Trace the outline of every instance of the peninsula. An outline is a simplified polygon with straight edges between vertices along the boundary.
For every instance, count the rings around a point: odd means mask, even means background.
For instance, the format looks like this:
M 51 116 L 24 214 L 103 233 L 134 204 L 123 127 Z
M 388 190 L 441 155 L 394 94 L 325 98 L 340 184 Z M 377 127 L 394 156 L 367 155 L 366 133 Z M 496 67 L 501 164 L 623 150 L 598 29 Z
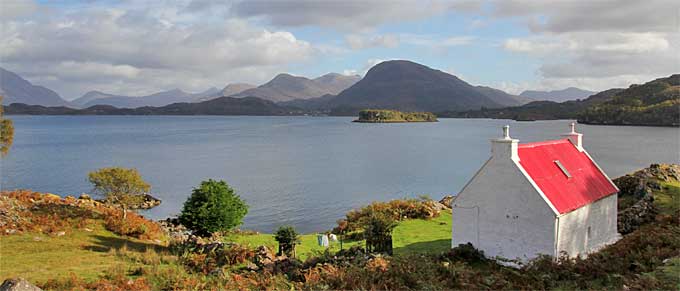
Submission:
M 359 112 L 359 118 L 353 122 L 372 123 L 391 123 L 414 122 L 438 122 L 437 117 L 433 113 L 427 112 L 402 112 L 394 110 L 387 110 L 365 109 Z

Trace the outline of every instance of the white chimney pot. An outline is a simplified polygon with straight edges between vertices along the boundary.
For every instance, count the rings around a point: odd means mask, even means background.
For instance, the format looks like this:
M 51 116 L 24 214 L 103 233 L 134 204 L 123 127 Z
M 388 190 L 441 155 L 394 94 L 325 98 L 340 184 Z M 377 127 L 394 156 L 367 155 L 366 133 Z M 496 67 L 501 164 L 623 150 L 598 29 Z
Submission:
M 515 161 L 519 161 L 518 152 L 518 145 L 519 139 L 511 139 L 509 132 L 509 125 L 505 125 L 503 128 L 503 136 L 500 138 L 491 140 L 492 146 L 492 157 L 495 159 L 509 159 Z
M 576 132 L 575 128 L 575 124 L 573 121 L 570 125 L 570 132 L 569 132 L 560 136 L 565 137 L 570 140 L 570 142 L 576 146 L 579 151 L 583 152 L 584 150 L 582 143 L 582 140 L 583 134 L 579 133 Z

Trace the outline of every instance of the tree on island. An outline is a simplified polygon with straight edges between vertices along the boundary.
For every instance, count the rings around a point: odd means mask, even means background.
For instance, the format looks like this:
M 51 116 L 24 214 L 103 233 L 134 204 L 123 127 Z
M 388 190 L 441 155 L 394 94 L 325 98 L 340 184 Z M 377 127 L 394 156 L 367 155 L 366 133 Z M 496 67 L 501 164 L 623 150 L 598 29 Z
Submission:
M 112 167 L 108 168 L 103 168 L 88 174 L 89 180 L 94 186 L 93 191 L 97 193 L 105 196 L 105 200 L 109 203 L 121 206 L 123 210 L 123 219 L 127 218 L 127 209 L 134 205 L 141 203 L 144 199 L 144 194 L 150 191 L 150 185 L 144 181 L 139 173 L 136 169 L 129 169 L 118 167 Z
M 14 133 L 14 129 L 12 120 L 6 119 L 4 118 L 3 107 L 1 104 L 0 106 L 0 156 L 5 156 L 8 152 L 13 142 Z M 0 96 L 0 104 L 2 103 L 3 96 Z
M 275 234 L 275 239 L 279 244 L 279 248 L 278 255 L 284 254 L 290 257 L 295 257 L 295 246 L 300 243 L 299 235 L 296 231 L 293 226 L 280 226 L 277 230 Z
M 209 179 L 202 182 L 198 188 L 193 189 L 192 193 L 185 203 L 179 218 L 180 223 L 193 231 L 198 235 L 203 236 L 207 236 L 214 232 L 231 230 L 242 223 L 242 220 L 248 211 L 248 206 L 235 192 L 226 182 Z

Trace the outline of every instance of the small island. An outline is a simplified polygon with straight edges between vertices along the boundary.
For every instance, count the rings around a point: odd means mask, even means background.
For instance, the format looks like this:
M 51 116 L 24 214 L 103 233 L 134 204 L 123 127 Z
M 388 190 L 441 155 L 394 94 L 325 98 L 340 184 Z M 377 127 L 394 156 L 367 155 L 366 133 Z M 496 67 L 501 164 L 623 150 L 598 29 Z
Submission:
M 415 122 L 438 122 L 437 117 L 433 113 L 427 112 L 402 112 L 394 110 L 366 109 L 359 111 L 359 118 L 353 122 L 370 123 L 392 123 Z

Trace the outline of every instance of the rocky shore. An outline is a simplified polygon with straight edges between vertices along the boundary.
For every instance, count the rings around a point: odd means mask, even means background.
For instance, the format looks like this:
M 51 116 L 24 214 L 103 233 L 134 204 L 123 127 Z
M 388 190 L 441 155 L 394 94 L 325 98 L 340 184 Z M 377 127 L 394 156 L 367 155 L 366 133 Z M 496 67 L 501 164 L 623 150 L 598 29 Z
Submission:
M 651 164 L 650 167 L 617 178 L 613 180 L 619 189 L 619 194 L 620 201 L 633 201 L 632 205 L 621 205 L 625 208 L 618 212 L 618 231 L 622 234 L 627 234 L 636 230 L 642 225 L 654 221 L 655 218 L 659 211 L 654 203 L 654 192 L 662 190 L 660 182 L 675 182 L 680 181 L 680 165 L 674 164 Z

